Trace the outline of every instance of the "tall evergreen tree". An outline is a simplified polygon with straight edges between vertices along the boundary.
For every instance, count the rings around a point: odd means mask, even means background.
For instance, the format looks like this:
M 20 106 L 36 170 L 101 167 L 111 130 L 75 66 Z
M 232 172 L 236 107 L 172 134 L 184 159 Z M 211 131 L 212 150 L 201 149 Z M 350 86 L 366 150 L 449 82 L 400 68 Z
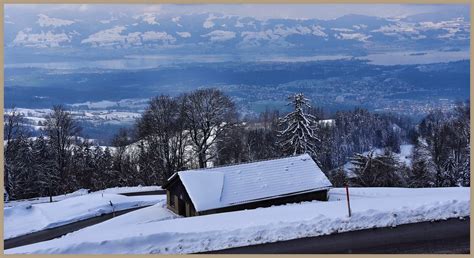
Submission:
M 313 156 L 316 152 L 316 144 L 320 141 L 316 135 L 315 131 L 316 119 L 312 114 L 305 113 L 304 109 L 311 106 L 308 104 L 309 100 L 301 93 L 289 96 L 290 103 L 287 105 L 292 105 L 294 109 L 293 111 L 289 113 L 280 120 L 280 126 L 287 128 L 279 132 L 279 142 L 284 152 L 295 155 L 300 154 L 307 153 Z

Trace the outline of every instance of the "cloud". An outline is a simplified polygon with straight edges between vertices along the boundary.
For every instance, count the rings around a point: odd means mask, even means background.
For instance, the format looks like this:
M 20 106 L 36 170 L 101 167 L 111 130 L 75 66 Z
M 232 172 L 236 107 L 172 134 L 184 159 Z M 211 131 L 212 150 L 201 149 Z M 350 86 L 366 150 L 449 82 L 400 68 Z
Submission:
M 38 17 L 37 23 L 41 26 L 39 27 L 55 27 L 53 28 L 64 26 L 68 26 L 74 23 L 75 23 L 75 21 L 62 19 L 54 18 L 52 18 L 48 16 L 43 14 L 39 14 Z
M 326 29 L 318 25 L 314 25 L 310 28 L 312 28 L 312 34 L 316 36 L 325 37 L 327 37 L 327 34 L 322 30 L 324 30 Z
M 245 31 L 241 33 L 241 37 L 243 38 L 243 42 L 247 44 L 254 45 L 259 45 L 258 41 L 267 41 L 274 40 L 280 38 L 280 36 L 273 33 L 273 30 L 267 29 L 269 30 L 253 32 L 255 31 Z
M 183 38 L 187 38 L 191 37 L 191 33 L 187 32 L 176 32 L 176 34 Z
M 114 18 L 100 20 L 98 21 L 103 24 L 108 24 L 112 22 L 112 21 L 116 21 L 119 19 L 112 17 Z
M 215 42 L 221 42 L 230 40 L 236 37 L 236 33 L 231 31 L 216 30 L 201 36 L 202 37 L 209 37 L 210 41 Z
M 141 38 L 141 33 L 139 32 L 133 32 L 128 34 L 127 34 L 124 39 L 125 45 L 139 46 L 142 45 Z
M 277 43 L 278 45 L 282 45 L 286 46 L 291 45 L 285 41 L 285 38 L 292 35 L 312 35 L 320 37 L 327 37 L 327 35 L 324 31 L 325 29 L 318 25 L 314 25 L 310 27 L 298 25 L 291 27 L 287 27 L 280 24 L 271 29 L 269 29 L 262 31 L 245 31 L 241 33 L 241 37 L 243 38 L 242 43 L 243 46 L 259 46 L 261 41 L 267 41 L 273 43 Z
M 56 34 L 50 31 L 46 32 L 36 33 L 31 33 L 31 29 L 24 29 L 26 30 L 19 31 L 13 41 L 13 45 L 16 46 L 33 47 L 37 48 L 60 47 L 64 43 L 71 42 L 71 36 L 66 35 L 68 34 L 62 33 Z
M 436 37 L 439 38 L 456 38 L 458 32 L 464 32 L 468 33 L 470 25 L 462 18 L 457 18 L 450 20 L 446 21 L 434 22 L 422 22 L 416 23 L 402 22 L 398 22 L 394 24 L 383 26 L 375 30 L 372 30 L 372 32 L 378 32 L 383 34 L 387 36 L 392 36 L 397 37 L 400 39 L 405 39 L 407 38 L 416 40 L 426 38 L 426 35 L 422 35 L 423 32 L 432 31 L 443 30 L 447 32 Z
M 214 24 L 213 20 L 217 18 L 217 17 L 212 14 L 209 14 L 208 18 L 203 22 L 203 28 L 209 29 L 210 28 L 214 27 L 215 24 Z
M 178 26 L 181 27 L 183 26 L 179 23 L 181 19 L 181 16 L 176 16 L 178 17 L 174 17 L 171 19 L 172 21 L 173 22 Z
M 126 36 L 120 34 L 126 29 L 124 26 L 116 26 L 112 28 L 100 31 L 91 35 L 87 38 L 81 41 L 82 44 L 90 44 L 93 46 L 112 46 L 120 44 L 124 44 Z
M 364 29 L 366 29 L 368 26 L 364 24 L 363 24 L 359 24 L 351 26 L 357 30 Z
M 367 42 L 368 39 L 372 37 L 372 36 L 361 33 L 340 33 L 333 35 L 337 38 L 343 40 L 356 40 L 362 42 Z
M 142 13 L 144 14 L 134 16 L 133 18 L 137 19 L 141 19 L 142 21 L 151 25 L 159 25 L 159 22 L 157 20 L 157 14 L 155 13 Z
M 124 47 L 135 46 L 140 46 L 146 43 L 153 43 L 160 42 L 166 44 L 170 44 L 175 42 L 176 38 L 169 34 L 165 32 L 153 31 L 124 33 L 127 27 L 121 26 L 115 26 L 115 27 L 108 29 L 100 31 L 91 35 L 87 39 L 82 40 L 81 44 L 90 44 L 91 46 L 100 47 L 120 46 Z
M 143 33 L 142 36 L 144 42 L 153 42 L 160 41 L 164 43 L 172 43 L 176 41 L 176 38 L 175 38 L 171 35 L 165 32 L 149 31 Z
M 305 35 L 313 33 L 311 32 L 313 31 L 309 28 L 304 26 L 298 25 L 294 27 L 288 27 L 281 25 L 276 25 L 272 32 L 283 37 L 285 37 L 296 34 L 301 35 Z
M 331 30 L 341 32 L 353 32 L 353 29 L 343 28 L 331 28 Z

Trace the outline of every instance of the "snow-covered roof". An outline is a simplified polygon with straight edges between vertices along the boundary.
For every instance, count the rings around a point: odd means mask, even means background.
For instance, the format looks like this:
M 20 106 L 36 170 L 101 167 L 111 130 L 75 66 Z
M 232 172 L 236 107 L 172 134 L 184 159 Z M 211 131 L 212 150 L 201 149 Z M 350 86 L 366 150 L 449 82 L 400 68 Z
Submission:
M 236 205 L 266 199 L 270 199 L 282 196 L 331 188 L 332 184 L 309 155 L 302 155 L 285 158 L 221 167 L 206 169 L 183 171 L 177 173 L 188 193 L 195 207 L 196 211 L 202 211 Z M 176 176 L 175 173 L 170 179 Z

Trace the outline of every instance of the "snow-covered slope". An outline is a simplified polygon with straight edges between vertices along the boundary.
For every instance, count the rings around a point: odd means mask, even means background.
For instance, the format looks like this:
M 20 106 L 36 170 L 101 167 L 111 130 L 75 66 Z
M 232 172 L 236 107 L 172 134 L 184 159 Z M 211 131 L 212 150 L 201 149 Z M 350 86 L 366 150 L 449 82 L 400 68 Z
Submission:
M 161 186 L 144 186 L 138 185 L 140 186 L 126 187 L 115 187 L 97 191 L 92 193 L 101 193 L 99 194 L 105 193 L 112 194 L 110 193 L 116 194 L 134 192 L 142 192 L 151 191 L 162 190 Z M 20 205 L 29 205 L 41 203 L 46 203 L 50 202 L 50 197 L 36 197 L 38 198 L 24 199 L 6 202 L 4 203 L 4 207 L 12 207 Z M 55 202 L 70 198 L 89 194 L 89 189 L 81 189 L 74 192 L 61 195 L 53 196 L 52 198 L 53 202 Z
M 57 202 L 49 203 L 32 204 L 26 203 L 12 207 L 4 207 L 4 239 L 10 238 L 34 232 L 67 224 L 89 218 L 112 212 L 113 210 L 117 211 L 137 207 L 152 205 L 160 202 L 164 202 L 166 196 L 135 196 L 131 197 L 115 194 L 110 194 L 94 193 L 68 198 Z
M 402 224 L 470 216 L 470 188 L 424 188 L 418 189 L 396 188 L 350 188 L 351 196 L 352 217 L 348 218 L 344 189 L 339 188 L 330 190 L 330 201 L 324 202 L 317 201 L 203 216 L 176 219 L 160 204 L 144 209 L 89 227 L 54 240 L 7 250 L 7 254 L 19 253 L 108 254 L 190 253 L 293 239 L 369 228 L 394 226 Z
M 123 193 L 138 192 L 142 192 L 153 191 L 162 190 L 161 186 L 144 186 L 138 185 L 140 186 L 128 187 L 119 187 L 109 188 L 95 192 L 93 193 L 105 193 L 112 194 L 110 193 L 118 194 Z

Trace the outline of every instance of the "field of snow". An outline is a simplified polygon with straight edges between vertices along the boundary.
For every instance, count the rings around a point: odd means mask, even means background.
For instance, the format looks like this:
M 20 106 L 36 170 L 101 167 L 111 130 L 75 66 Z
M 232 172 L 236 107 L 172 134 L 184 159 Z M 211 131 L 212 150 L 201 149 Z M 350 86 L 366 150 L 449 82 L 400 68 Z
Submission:
M 19 253 L 72 254 L 140 254 L 163 253 L 191 253 L 301 238 L 378 227 L 391 227 L 402 224 L 470 216 L 470 188 L 423 188 L 419 189 L 397 188 L 350 188 L 351 197 L 352 217 L 348 217 L 344 189 L 337 188 L 330 191 L 330 200 L 326 202 L 316 201 L 210 215 L 186 218 L 176 217 L 166 209 L 163 203 L 150 207 L 132 212 L 110 220 L 69 234 L 57 239 L 31 245 L 5 250 L 7 254 Z
M 21 205 L 25 205 L 29 204 L 29 205 L 41 203 L 47 203 L 51 200 L 50 199 L 49 197 L 36 197 L 38 198 L 24 199 L 12 201 L 6 202 L 5 201 L 4 206 L 5 208 L 9 207 L 13 207 Z M 81 189 L 74 192 L 61 195 L 53 196 L 52 198 L 53 202 L 55 202 L 70 198 L 88 194 L 88 190 L 86 189 Z
M 134 187 L 119 187 L 109 188 L 95 192 L 93 193 L 123 193 L 138 192 L 142 192 L 153 191 L 162 190 L 161 186 L 136 186 Z
M 135 196 L 131 197 L 115 194 L 97 192 L 64 199 L 60 201 L 49 203 L 39 203 L 33 204 L 26 202 L 20 205 L 4 208 L 4 239 L 10 238 L 50 228 L 52 228 L 104 214 L 127 209 L 152 205 L 160 202 L 164 202 L 166 196 L 162 195 Z
M 117 187 L 104 189 L 93 193 L 114 193 L 118 194 L 119 193 L 140 192 L 153 191 L 158 190 L 162 190 L 161 186 L 142 186 L 138 186 L 130 187 Z M 20 205 L 44 203 L 49 203 L 49 197 L 39 197 L 35 198 L 19 200 L 5 202 L 3 207 L 12 207 Z M 83 195 L 89 194 L 89 190 L 85 189 L 81 189 L 74 192 L 62 195 L 52 196 L 53 202 L 60 201 L 66 199 Z
M 107 105 L 113 103 L 105 101 L 96 105 L 89 102 L 71 105 L 74 109 L 70 111 L 73 118 L 82 122 L 89 122 L 95 124 L 133 124 L 136 120 L 136 119 L 141 117 L 141 110 L 129 111 L 124 111 L 113 109 L 109 110 L 105 108 L 103 109 L 100 108 L 101 105 Z M 37 131 L 43 127 L 39 125 L 39 122 L 44 122 L 46 118 L 52 111 L 52 109 L 40 109 L 16 108 L 16 112 L 23 115 L 26 123 Z M 121 105 L 119 104 L 122 103 L 122 107 L 127 107 L 126 104 L 132 104 L 133 101 L 124 100 L 124 101 L 114 102 L 118 109 Z M 11 114 L 12 109 L 5 109 L 5 114 Z M 140 100 L 141 106 L 144 106 L 146 102 L 144 100 Z M 81 107 L 85 109 L 80 109 Z

